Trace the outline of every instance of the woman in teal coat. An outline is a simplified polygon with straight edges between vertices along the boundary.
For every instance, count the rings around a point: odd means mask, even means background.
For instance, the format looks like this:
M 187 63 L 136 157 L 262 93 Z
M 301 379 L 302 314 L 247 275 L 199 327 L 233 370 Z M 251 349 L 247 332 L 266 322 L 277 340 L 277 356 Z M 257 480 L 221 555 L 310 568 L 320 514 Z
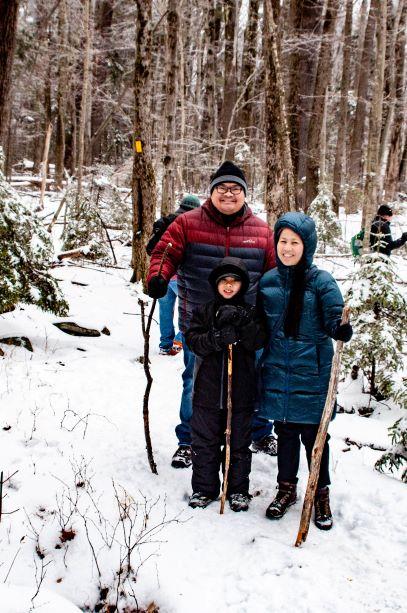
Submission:
M 312 262 L 316 248 L 317 238 L 314 220 L 302 213 L 286 213 L 275 224 L 275 236 L 277 255 L 277 267 L 264 275 L 260 282 L 260 299 L 266 316 L 269 333 L 269 341 L 261 360 L 261 413 L 274 421 L 278 442 L 278 493 L 267 509 L 266 514 L 270 519 L 281 519 L 288 507 L 296 502 L 296 490 L 301 441 L 304 445 L 309 464 L 328 389 L 333 352 L 332 339 L 349 341 L 353 333 L 350 324 L 340 324 L 344 302 L 337 283 L 329 273 L 318 269 Z M 332 516 L 329 504 L 329 434 L 323 452 L 318 487 L 315 500 L 315 523 L 320 529 L 329 530 L 332 526 Z

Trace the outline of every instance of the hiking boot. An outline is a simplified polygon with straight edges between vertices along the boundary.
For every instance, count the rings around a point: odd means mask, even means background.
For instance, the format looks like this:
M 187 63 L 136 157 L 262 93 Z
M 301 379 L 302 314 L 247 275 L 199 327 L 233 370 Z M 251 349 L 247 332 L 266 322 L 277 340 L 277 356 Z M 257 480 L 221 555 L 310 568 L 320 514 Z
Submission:
M 214 501 L 214 498 L 207 496 L 204 494 L 200 492 L 196 492 L 191 495 L 189 499 L 189 503 L 188 503 L 191 508 L 206 508 L 210 503 Z
M 186 468 L 192 465 L 192 451 L 190 445 L 180 445 L 172 457 L 171 466 L 175 468 Z
M 270 519 L 279 519 L 283 517 L 287 510 L 289 506 L 293 505 L 297 501 L 296 490 L 296 484 L 285 482 L 280 482 L 278 486 L 278 491 L 276 496 L 269 506 L 266 511 L 266 516 Z
M 258 453 L 258 452 L 267 454 L 273 456 L 277 456 L 277 438 L 272 435 L 267 435 L 258 441 L 252 442 L 251 449 L 254 453 Z
M 173 354 L 176 355 L 181 352 L 183 348 L 183 344 L 182 341 L 176 340 L 174 340 L 172 348 Z
M 249 505 L 251 498 L 250 494 L 235 493 L 228 496 L 229 503 L 231 510 L 235 512 L 246 511 L 249 509 Z
M 160 347 L 159 351 L 159 355 L 173 356 L 178 354 L 179 352 L 179 350 L 175 350 L 174 347 L 166 348 L 162 348 Z
M 316 492 L 314 504 L 315 510 L 315 515 L 314 522 L 317 527 L 322 530 L 330 530 L 333 525 L 333 519 L 330 507 L 329 500 L 329 487 L 325 487 L 320 489 Z

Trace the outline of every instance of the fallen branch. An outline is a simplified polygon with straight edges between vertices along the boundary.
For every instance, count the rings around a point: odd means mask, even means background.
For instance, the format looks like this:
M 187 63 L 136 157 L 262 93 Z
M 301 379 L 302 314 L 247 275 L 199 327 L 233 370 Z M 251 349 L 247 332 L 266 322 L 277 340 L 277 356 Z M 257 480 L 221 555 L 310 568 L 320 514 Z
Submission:
M 68 251 L 62 252 L 61 253 L 57 255 L 57 259 L 60 261 L 64 260 L 62 259 L 73 258 L 86 257 L 89 253 L 91 248 L 87 245 L 80 247 Z
M 346 444 L 350 446 L 353 445 L 357 447 L 360 449 L 363 447 L 367 447 L 377 451 L 386 451 L 389 449 L 388 448 L 378 445 L 373 444 L 375 443 L 363 443 L 359 441 L 355 441 L 351 439 L 348 437 L 344 438 Z

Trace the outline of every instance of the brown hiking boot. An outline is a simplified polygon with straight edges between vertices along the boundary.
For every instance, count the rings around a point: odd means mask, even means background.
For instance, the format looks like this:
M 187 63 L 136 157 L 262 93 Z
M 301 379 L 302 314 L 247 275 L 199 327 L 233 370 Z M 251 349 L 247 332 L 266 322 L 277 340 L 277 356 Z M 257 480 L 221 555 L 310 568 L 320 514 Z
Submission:
M 296 484 L 285 482 L 280 482 L 278 486 L 278 491 L 276 496 L 269 506 L 266 511 L 266 516 L 270 519 L 279 519 L 283 517 L 287 510 L 289 506 L 293 505 L 297 501 L 296 490 Z
M 329 500 L 329 487 L 327 486 L 316 491 L 314 504 L 315 508 L 315 515 L 314 522 L 317 527 L 322 530 L 330 530 L 333 525 L 333 519 L 330 507 Z

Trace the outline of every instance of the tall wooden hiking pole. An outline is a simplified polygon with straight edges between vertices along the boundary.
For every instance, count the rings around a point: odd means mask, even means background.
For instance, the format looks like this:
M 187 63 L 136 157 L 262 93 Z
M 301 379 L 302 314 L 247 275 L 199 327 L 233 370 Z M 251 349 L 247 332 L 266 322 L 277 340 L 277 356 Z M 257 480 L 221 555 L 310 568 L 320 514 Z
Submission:
M 226 499 L 228 482 L 228 475 L 230 463 L 230 449 L 231 431 L 232 409 L 232 373 L 233 369 L 232 354 L 232 345 L 228 344 L 227 380 L 227 419 L 225 435 L 225 463 L 223 481 L 223 489 L 221 499 L 220 514 L 224 514 L 224 508 Z
M 335 353 L 332 364 L 328 391 L 316 439 L 312 452 L 309 476 L 303 506 L 299 529 L 295 544 L 296 548 L 306 541 L 308 533 L 311 515 L 320 469 L 321 460 L 324 447 L 329 424 L 331 419 L 335 403 L 340 367 L 340 360 L 343 347 L 343 341 L 337 341 Z M 350 308 L 345 306 L 342 313 L 341 325 L 349 322 Z
M 145 436 L 148 459 L 151 470 L 154 474 L 158 474 L 157 468 L 154 459 L 151 440 L 149 422 L 149 397 L 153 379 L 151 375 L 149 364 L 149 347 L 150 331 L 153 315 L 157 301 L 156 297 L 153 301 L 147 320 L 147 326 L 145 322 L 145 307 L 146 303 L 140 299 L 138 300 L 141 310 L 141 315 L 142 331 L 144 339 L 144 349 L 143 364 L 147 382 L 143 400 L 143 415 Z M 168 251 L 172 247 L 172 243 L 168 243 L 165 249 L 161 259 L 158 275 L 161 275 L 162 270 Z

